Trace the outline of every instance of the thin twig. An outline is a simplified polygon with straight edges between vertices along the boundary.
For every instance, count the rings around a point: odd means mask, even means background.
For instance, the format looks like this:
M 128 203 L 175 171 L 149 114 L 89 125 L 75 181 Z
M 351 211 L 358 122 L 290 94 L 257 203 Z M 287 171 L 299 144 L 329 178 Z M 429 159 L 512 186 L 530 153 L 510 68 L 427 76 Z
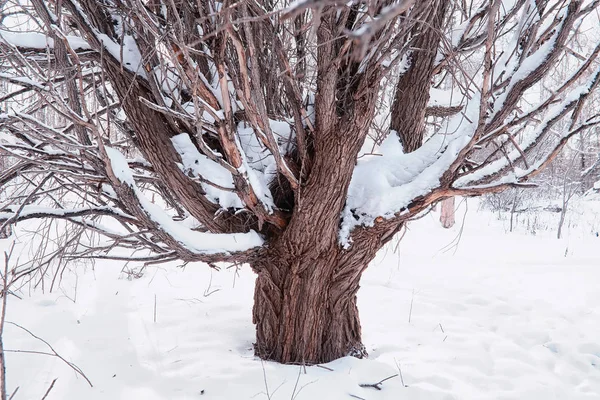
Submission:
M 367 388 L 373 388 L 377 390 L 382 390 L 381 386 L 383 382 L 384 382 L 397 376 L 399 376 L 399 374 L 394 374 L 394 375 L 387 377 L 376 383 L 370 384 L 359 384 L 360 387 Z
M 352 394 L 349 394 L 351 398 L 352 397 L 360 400 L 367 400 L 363 398 Z
M 14 397 L 18 391 L 20 387 L 16 387 L 12 394 L 11 395 L 9 399 L 9 400 L 13 400 Z
M 5 322 L 9 283 L 8 282 L 8 266 L 16 243 L 13 241 L 9 252 L 4 251 L 4 269 L 2 279 L 3 284 L 2 291 L 2 310 L 0 316 L 0 395 L 2 400 L 7 400 L 6 372 L 5 355 L 3 341 L 3 337 Z
M 55 378 L 52 382 L 51 384 L 44 395 L 41 400 L 45 400 L 50 392 L 54 386 L 54 385 L 58 378 Z
M 291 400 L 294 400 L 297 395 L 296 392 L 300 377 L 302 370 L 301 366 L 300 368 L 299 366 L 297 378 L 295 382 L 295 383 L 291 397 Z
M 56 357 L 61 360 L 71 368 L 78 374 L 84 378 L 91 387 L 94 386 L 85 374 L 78 366 L 62 357 L 47 341 L 36 335 L 26 328 L 16 323 L 10 321 L 6 321 L 6 323 L 10 324 L 23 330 L 36 339 L 44 343 L 53 353 L 49 353 L 35 352 L 41 354 L 51 355 Z M 13 350 L 15 352 L 27 352 L 23 351 Z
M 329 371 L 334 371 L 334 370 L 328 367 L 317 364 L 316 366 L 320 368 L 321 368 L 325 369 Z
M 269 400 L 271 400 L 271 397 L 269 393 L 268 383 L 267 380 L 266 371 L 264 367 L 264 362 L 265 361 L 261 360 L 261 367 L 262 365 L 264 383 L 266 391 L 266 395 L 268 399 Z

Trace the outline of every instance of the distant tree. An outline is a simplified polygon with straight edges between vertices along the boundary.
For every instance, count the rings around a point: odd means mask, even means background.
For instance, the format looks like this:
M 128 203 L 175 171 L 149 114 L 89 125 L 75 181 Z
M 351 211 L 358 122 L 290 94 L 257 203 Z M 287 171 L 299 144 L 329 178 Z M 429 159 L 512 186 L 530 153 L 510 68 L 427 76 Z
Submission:
M 171 261 L 247 263 L 257 275 L 253 316 L 256 327 L 256 355 L 285 363 L 322 363 L 345 355 L 365 356 L 356 301 L 361 275 L 382 246 L 410 220 L 440 200 L 454 196 L 474 196 L 524 185 L 556 156 L 571 137 L 600 123 L 598 116 L 580 119 L 580 109 L 599 83 L 598 45 L 583 55 L 566 51 L 574 36 L 594 18 L 599 1 L 446 1 L 442 0 L 348 1 L 236 1 L 32 0 L 28 3 L 3 2 L 5 18 L 0 33 L 0 77 L 13 88 L 0 96 L 10 107 L 0 118 L 1 145 L 17 162 L 0 173 L 0 183 L 9 199 L 0 206 L 0 225 L 36 218 L 63 219 L 103 236 L 103 242 L 78 246 L 71 257 L 124 259 L 148 263 Z M 574 70 L 549 96 L 532 103 L 529 93 L 566 58 L 577 58 Z M 559 121 L 567 121 L 558 135 L 549 133 Z
M 0 223 L 0 239 L 4 239 L 9 237 L 11 233 L 11 228 L 9 224 L 4 223 Z M 4 171 L 8 168 L 8 164 L 7 153 L 0 148 L 0 172 Z M 3 200 L 1 196 L 0 197 L 0 201 L 2 201 Z
M 441 202 L 440 221 L 443 227 L 448 229 L 454 226 L 455 222 L 455 197 L 450 197 L 445 199 Z

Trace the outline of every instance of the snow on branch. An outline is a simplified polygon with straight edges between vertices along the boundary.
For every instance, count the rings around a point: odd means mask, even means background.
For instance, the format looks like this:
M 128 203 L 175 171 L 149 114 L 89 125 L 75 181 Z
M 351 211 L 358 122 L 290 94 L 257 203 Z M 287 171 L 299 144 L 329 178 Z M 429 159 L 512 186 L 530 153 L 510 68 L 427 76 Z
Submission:
M 123 247 L 149 250 L 139 260 L 245 261 L 287 238 L 303 238 L 316 221 L 324 220 L 319 242 L 292 243 L 300 253 L 307 247 L 325 252 L 374 233 L 378 241 L 441 198 L 456 195 L 474 195 L 522 184 L 548 163 L 569 137 L 597 123 L 581 106 L 597 84 L 587 78 L 596 67 L 600 46 L 584 44 L 580 22 L 595 3 L 575 0 L 556 2 L 513 1 L 463 2 L 395 0 L 386 3 L 301 0 L 267 6 L 261 2 L 243 1 L 206 10 L 197 2 L 182 2 L 182 9 L 116 1 L 99 13 L 96 2 L 71 0 L 55 3 L 33 0 L 26 10 L 36 32 L 3 27 L 0 31 L 0 83 L 9 89 L 0 116 L 0 151 L 10 164 L 0 172 L 4 221 L 40 217 L 65 220 L 101 234 L 110 241 L 84 255 L 112 256 L 111 248 Z M 570 75 L 547 78 L 560 68 Z M 195 18 L 181 18 L 181 10 Z
M 140 50 L 134 37 L 127 33 L 123 32 L 120 43 L 113 39 L 105 33 L 100 32 L 92 23 L 81 6 L 77 2 L 69 0 L 65 2 L 73 14 L 80 28 L 87 38 L 92 48 L 102 53 L 107 52 L 112 58 L 129 71 L 143 78 L 147 79 L 147 75 L 142 63 L 142 56 Z
M 192 142 L 188 134 L 183 133 L 175 136 L 171 139 L 182 160 L 181 168 L 184 172 L 200 179 L 201 184 L 209 199 L 224 208 L 244 208 L 244 204 L 235 191 L 235 188 L 232 174 L 226 168 L 211 160 L 206 156 L 199 152 Z
M 0 41 L 2 41 L 18 48 L 25 49 L 33 49 L 42 50 L 47 48 L 54 49 L 54 39 L 40 32 L 17 32 L 4 30 L 0 29 Z M 69 35 L 65 38 L 73 50 L 89 50 L 92 48 L 86 40 L 78 36 Z
M 13 76 L 9 74 L 4 73 L 0 73 L 0 80 L 6 81 L 17 85 L 29 88 L 41 90 L 47 90 L 44 84 L 36 81 L 28 77 L 22 76 Z
M 262 238 L 254 230 L 247 233 L 223 234 L 215 234 L 195 231 L 175 221 L 162 209 L 158 205 L 151 203 L 137 186 L 130 169 L 124 156 L 117 150 L 110 147 L 105 147 L 106 153 L 110 160 L 110 166 L 114 174 L 119 181 L 131 188 L 141 208 L 148 218 L 158 226 L 161 230 L 172 238 L 184 248 L 192 253 L 209 255 L 221 253 L 242 252 L 260 246 L 264 243 Z
M 553 159 L 570 137 L 597 124 L 596 118 L 577 125 L 582 105 L 598 84 L 599 71 L 595 70 L 583 84 L 573 89 L 569 87 L 587 74 L 598 54 L 597 47 L 588 58 L 576 57 L 578 66 L 572 76 L 562 80 L 556 93 L 536 104 L 529 91 L 555 68 L 571 35 L 580 21 L 580 2 L 571 1 L 538 7 L 531 2 L 518 2 L 498 12 L 500 2 L 492 2 L 469 15 L 465 13 L 463 22 L 441 46 L 451 46 L 447 56 L 438 55 L 432 76 L 427 76 L 427 83 L 435 81 L 436 75 L 445 69 L 453 76 L 450 84 L 472 99 L 451 98 L 435 87 L 429 91 L 426 116 L 431 118 L 451 118 L 446 128 L 430 127 L 433 136 L 414 151 L 407 153 L 400 146 L 394 133 L 380 146 L 378 155 L 359 160 L 355 168 L 342 217 L 339 241 L 346 247 L 351 242 L 353 229 L 358 226 L 367 227 L 360 232 L 391 231 L 436 200 L 453 195 L 476 195 L 498 191 L 514 185 L 522 185 L 526 180 L 535 175 Z M 549 134 L 555 125 L 571 114 L 570 127 L 557 134 Z M 460 63 L 461 57 L 471 58 L 470 62 L 478 64 L 476 73 L 470 72 Z M 412 109 L 406 102 L 395 105 L 395 112 Z M 533 105 L 528 112 L 522 112 L 523 100 Z M 542 142 L 550 147 L 534 152 Z M 541 115 L 543 119 L 533 127 L 536 115 Z M 526 166 L 522 169 L 515 166 L 521 159 Z M 401 137 L 412 135 L 410 131 L 397 133 Z M 488 146 L 499 146 L 491 154 Z M 482 47 L 483 54 L 477 54 L 474 50 Z M 467 101 L 463 110 L 462 101 Z
M 561 102 L 549 109 L 541 122 L 530 132 L 525 132 L 525 136 L 519 143 L 519 148 L 511 151 L 504 157 L 498 159 L 483 166 L 475 172 L 467 174 L 459 178 L 454 182 L 454 186 L 458 188 L 483 184 L 489 184 L 494 178 L 499 176 L 514 164 L 524 154 L 528 154 L 546 135 L 549 129 L 572 110 L 575 105 L 584 100 L 593 88 L 598 85 L 600 78 L 600 66 L 598 66 L 585 82 L 568 93 Z M 530 174 L 533 170 L 537 170 L 543 161 L 540 161 L 537 166 L 532 166 L 525 171 L 516 174 L 514 178 L 516 183 L 520 179 Z M 559 140 L 570 137 L 574 134 L 574 129 L 563 132 L 558 139 Z
M 455 160 L 460 151 L 470 142 L 476 130 L 480 103 L 479 98 L 476 94 L 468 103 L 464 113 L 451 118 L 445 129 L 434 135 L 415 151 L 410 153 L 404 152 L 395 132 L 391 132 L 379 149 L 379 154 L 360 160 L 355 168 L 349 190 L 345 209 L 343 213 L 340 234 L 340 242 L 347 247 L 351 230 L 358 225 L 372 226 L 376 220 L 393 218 L 417 198 L 427 194 L 441 185 L 441 178 Z
M 7 221 L 11 223 L 37 218 L 52 218 L 69 220 L 77 217 L 93 215 L 104 215 L 118 217 L 130 221 L 136 221 L 133 217 L 122 212 L 110 206 L 71 208 L 51 208 L 32 205 L 6 205 L 0 209 L 0 222 Z

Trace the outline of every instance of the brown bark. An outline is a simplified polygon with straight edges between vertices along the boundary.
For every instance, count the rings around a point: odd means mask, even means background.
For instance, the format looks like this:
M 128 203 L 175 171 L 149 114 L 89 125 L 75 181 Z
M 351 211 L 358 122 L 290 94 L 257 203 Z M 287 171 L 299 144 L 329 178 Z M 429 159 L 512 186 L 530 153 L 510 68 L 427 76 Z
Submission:
M 294 250 L 288 247 L 298 245 L 290 243 L 277 246 L 252 266 L 258 273 L 255 289 L 253 321 L 256 325 L 255 353 L 261 358 L 286 363 L 312 364 L 327 362 L 349 355 L 361 358 L 367 354 L 361 340 L 361 328 L 356 300 L 361 275 L 375 255 L 381 243 L 370 242 L 355 246 L 349 251 L 342 250 L 339 246 L 333 246 L 326 251 L 313 251 L 294 257 Z M 319 231 L 315 225 L 311 236 L 318 237 Z
M 378 234 L 357 238 L 349 250 L 342 249 L 338 242 L 339 216 L 344 206 L 355 157 L 364 139 L 369 114 L 366 110 L 349 125 L 343 122 L 330 131 L 317 136 L 315 143 L 315 157 L 312 171 L 295 206 L 296 210 L 285 231 L 252 266 L 258 274 L 256 285 L 253 318 L 257 331 L 256 354 L 262 358 L 285 363 L 319 363 L 350 355 L 361 357 L 367 354 L 361 342 L 361 331 L 356 300 L 360 277 L 383 243 L 382 235 Z
M 0 149 L 0 175 L 8 169 L 8 162 L 7 157 L 8 157 L 2 149 Z M 9 237 L 11 234 L 11 227 L 10 225 L 4 226 L 4 222 L 0 222 L 0 239 L 4 239 Z
M 341 44 L 334 41 L 333 33 L 337 29 L 334 12 L 323 17 L 318 32 L 320 45 L 318 49 L 319 66 L 315 129 L 312 144 L 311 170 L 304 185 L 295 198 L 294 212 L 284 232 L 269 245 L 269 249 L 251 265 L 258 274 L 256 285 L 253 318 L 257 332 L 255 351 L 262 358 L 285 363 L 319 363 L 350 355 L 361 357 L 367 355 L 361 340 L 361 330 L 356 300 L 360 277 L 383 243 L 382 235 L 376 234 L 357 239 L 349 250 L 342 249 L 338 243 L 339 217 L 344 207 L 356 157 L 366 137 L 375 107 L 375 91 L 367 89 L 378 84 L 377 75 L 369 72 L 355 73 L 357 65 L 341 61 Z M 353 77 L 353 85 L 340 84 L 349 76 Z
M 413 32 L 415 36 L 411 58 L 411 64 L 409 70 L 402 74 L 398 82 L 391 115 L 391 129 L 397 132 L 405 152 L 412 152 L 421 146 L 425 130 L 425 120 L 432 77 L 434 73 L 435 61 L 442 33 L 441 32 L 449 2 L 445 0 L 434 0 L 422 3 L 424 20 L 416 23 Z
M 510 70 L 492 79 L 493 61 L 498 59 L 494 42 L 516 28 L 504 28 L 527 2 L 520 0 L 498 22 L 498 0 L 478 10 L 463 10 L 467 25 L 455 49 L 447 50 L 452 38 L 445 22 L 458 14 L 458 3 L 445 0 L 350 3 L 310 0 L 277 18 L 273 2 L 225 2 L 219 12 L 206 0 L 182 2 L 149 1 L 146 6 L 120 1 L 115 8 L 90 0 L 51 2 L 31 0 L 55 43 L 52 49 L 20 49 L 15 63 L 29 72 L 28 53 L 35 57 L 34 67 L 47 58 L 65 73 L 45 75 L 43 93 L 53 94 L 62 116 L 76 120 L 69 130 L 11 116 L 1 125 L 26 145 L 13 148 L 25 155 L 16 165 L 0 170 L 0 188 L 22 174 L 45 174 L 49 168 L 61 179 L 78 184 L 69 189 L 82 196 L 82 208 L 71 211 L 18 215 L 19 204 L 5 208 L 15 221 L 38 217 L 61 218 L 82 224 L 80 217 L 111 215 L 132 232 L 126 236 L 103 232 L 118 245 L 137 246 L 157 253 L 137 262 L 174 260 L 249 263 L 258 274 L 253 317 L 257 329 L 256 354 L 263 358 L 288 363 L 320 363 L 348 355 L 365 356 L 356 300 L 360 277 L 380 247 L 396 233 L 403 224 L 443 198 L 480 195 L 518 185 L 550 163 L 570 137 L 597 123 L 575 127 L 585 99 L 600 82 L 598 74 L 586 94 L 568 104 L 527 147 L 519 148 L 521 124 L 541 114 L 585 74 L 600 52 L 599 46 L 574 75 L 540 106 L 507 122 L 525 92 L 549 72 L 558 59 L 576 21 L 582 17 L 580 0 L 571 0 L 562 26 L 543 22 L 554 15 L 547 10 L 539 22 L 524 22 L 524 44 L 512 51 L 521 62 L 558 28 L 555 47 L 538 68 L 516 82 Z M 462 107 L 427 107 L 434 76 L 443 71 L 451 72 L 445 77 L 471 93 L 473 81 L 459 65 L 478 49 L 485 50 L 477 130 L 455 158 L 438 185 L 420 191 L 394 216 L 371 216 L 375 222 L 352 229 L 350 249 L 342 249 L 338 242 L 341 215 L 360 150 L 369 131 L 376 128 L 375 111 L 387 90 L 388 74 L 406 53 L 411 57 L 408 69 L 398 80 L 389 127 L 396 131 L 407 153 L 421 147 L 428 117 L 447 118 L 460 112 Z M 114 146 L 123 139 L 101 128 L 119 124 L 145 162 L 129 162 L 136 171 L 135 179 L 178 211 L 178 219 L 190 215 L 200 222 L 202 230 L 218 233 L 257 231 L 264 236 L 265 246 L 231 253 L 206 254 L 189 250 L 147 213 L 129 182 L 122 182 L 102 146 Z M 572 114 L 570 133 L 549 147 L 551 152 L 540 158 L 540 166 L 511 184 L 497 178 L 507 174 L 512 164 L 465 186 L 454 184 L 461 173 L 471 174 L 496 159 L 479 146 L 507 134 L 524 159 L 533 155 L 555 124 Z M 206 196 L 203 185 L 211 182 L 211 168 L 192 174 L 181 169 L 180 156 L 170 138 L 181 133 L 188 134 L 199 152 L 231 173 L 233 186 L 219 189 L 236 193 L 245 205 L 225 210 Z M 250 182 L 239 126 L 250 127 L 265 153 L 274 159 L 278 177 L 269 182 L 277 208 L 261 203 L 260 186 Z M 124 40 L 123 27 L 132 35 L 142 56 L 141 75 L 130 72 L 113 49 Z M 76 22 L 75 34 L 85 37 L 92 49 L 84 59 L 53 28 L 57 23 L 64 32 L 72 31 L 63 22 Z M 87 85 L 95 88 L 102 108 L 113 107 L 126 116 L 125 123 L 116 118 L 105 123 Z M 486 115 L 490 100 L 505 92 L 505 102 L 489 122 Z M 294 134 L 286 138 L 272 128 L 270 118 L 289 123 Z M 444 226 L 453 224 L 453 199 L 442 204 Z M 104 72 L 100 79 L 82 75 L 89 61 Z M 435 63 L 442 42 L 446 59 Z M 12 58 L 16 50 L 0 47 L 0 52 Z M 124 16 L 119 30 L 112 15 Z M 172 79 L 178 90 L 162 85 Z M 534 34 L 540 26 L 546 26 L 546 33 Z M 39 90 L 37 85 L 28 84 L 27 91 Z M 102 190 L 107 181 L 114 191 Z M 44 75 L 36 66 L 33 76 Z M 196 113 L 188 111 L 193 99 Z M 168 55 L 156 49 L 172 49 Z M 413 177 L 421 179 L 424 169 Z

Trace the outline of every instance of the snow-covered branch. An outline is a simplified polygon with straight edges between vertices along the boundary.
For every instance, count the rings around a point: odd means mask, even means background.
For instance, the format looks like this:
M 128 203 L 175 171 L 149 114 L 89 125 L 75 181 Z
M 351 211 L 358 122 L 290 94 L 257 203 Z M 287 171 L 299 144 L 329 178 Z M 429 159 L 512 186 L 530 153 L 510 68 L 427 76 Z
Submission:
M 148 251 L 147 260 L 246 260 L 282 245 L 295 254 L 329 254 L 341 242 L 350 253 L 358 241 L 382 244 L 404 223 L 446 196 L 490 193 L 524 183 L 552 161 L 569 138 L 590 131 L 597 121 L 584 106 L 597 93 L 599 45 L 594 40 L 581 40 L 599 3 L 573 0 L 544 2 L 526 0 L 477 2 L 417 1 L 286 1 L 282 3 L 241 1 L 234 4 L 183 2 L 171 5 L 112 2 L 110 7 L 88 0 L 65 0 L 55 3 L 32 0 L 20 26 L 5 24 L 0 29 L 0 84 L 6 93 L 0 94 L 0 152 L 9 163 L 0 173 L 4 222 L 36 218 L 62 219 L 99 233 L 103 243 L 78 255 L 120 257 L 113 249 L 138 246 Z M 319 240 L 301 241 L 304 234 L 318 229 Z

